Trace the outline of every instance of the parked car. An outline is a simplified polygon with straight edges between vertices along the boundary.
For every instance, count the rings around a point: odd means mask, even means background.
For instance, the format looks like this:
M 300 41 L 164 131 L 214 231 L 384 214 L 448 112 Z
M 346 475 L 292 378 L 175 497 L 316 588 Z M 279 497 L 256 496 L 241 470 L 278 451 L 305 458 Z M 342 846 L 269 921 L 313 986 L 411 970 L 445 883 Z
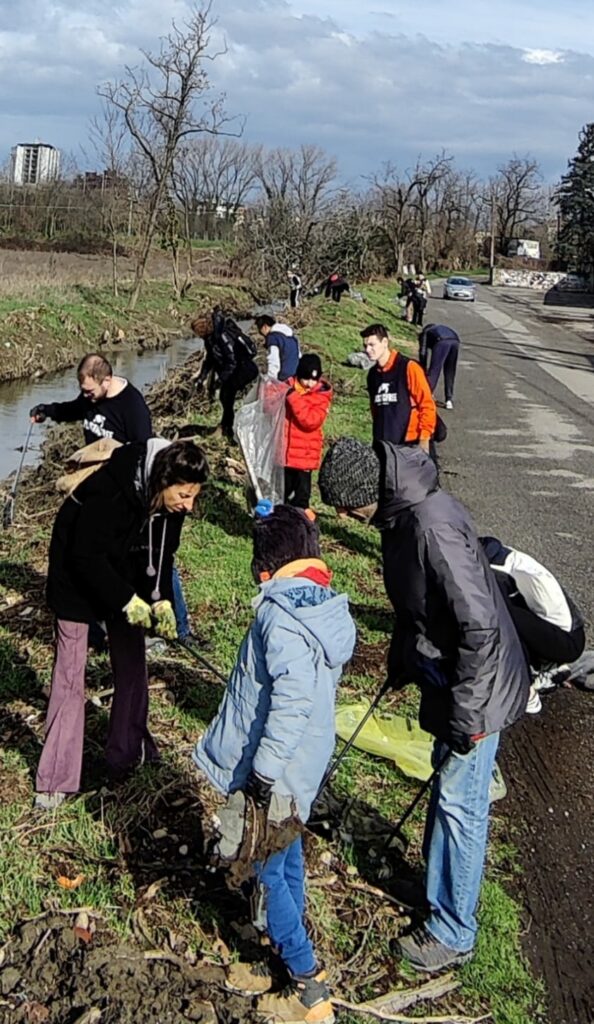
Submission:
M 456 299 L 468 301 L 475 301 L 476 294 L 476 287 L 473 281 L 468 278 L 459 276 L 451 276 L 444 282 L 443 291 L 443 299 Z

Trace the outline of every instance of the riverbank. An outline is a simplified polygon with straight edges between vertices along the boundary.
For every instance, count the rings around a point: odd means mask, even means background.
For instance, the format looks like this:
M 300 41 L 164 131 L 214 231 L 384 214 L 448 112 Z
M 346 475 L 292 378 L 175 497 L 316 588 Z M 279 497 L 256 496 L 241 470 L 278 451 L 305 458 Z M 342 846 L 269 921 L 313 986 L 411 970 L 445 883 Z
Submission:
M 0 968 L 0 986 L 10 1024 L 30 1019 L 15 995 L 25 990 L 28 1003 L 48 1011 L 49 1024 L 92 1008 L 106 1011 L 106 1019 L 161 1024 L 166 1020 L 251 1021 L 251 1003 L 223 991 L 221 963 L 240 952 L 253 958 L 258 950 L 246 926 L 247 906 L 227 894 L 221 877 L 207 872 L 200 841 L 209 801 L 188 773 L 188 752 L 216 708 L 221 693 L 217 681 L 203 667 L 173 649 L 151 662 L 151 724 L 164 758 L 159 768 L 145 768 L 117 789 L 107 789 L 99 762 L 111 689 L 106 656 L 92 656 L 89 662 L 84 794 L 60 808 L 51 821 L 31 814 L 32 778 L 39 752 L 51 666 L 51 621 L 42 601 L 47 544 L 57 500 L 50 487 L 70 446 L 77 447 L 77 428 L 56 431 L 43 464 L 27 473 L 14 528 L 0 535 L 0 860 L 0 941 L 12 939 Z M 473 963 L 424 992 L 395 956 L 394 941 L 410 917 L 394 896 L 389 879 L 381 880 L 371 846 L 353 843 L 353 836 L 307 837 L 311 926 L 336 993 L 354 1004 L 398 988 L 398 1006 L 453 1022 L 476 1017 L 502 1024 L 534 1024 L 540 1020 L 540 993 L 520 955 L 521 910 L 506 891 L 515 863 L 504 820 L 497 816 L 481 907 L 482 935 Z M 204 655 L 226 673 L 251 616 L 251 520 L 247 514 L 238 454 L 213 435 L 219 407 L 197 406 L 190 381 L 198 356 L 193 363 L 150 391 L 157 428 L 168 433 L 174 424 L 193 422 L 201 427 L 213 474 L 185 531 L 179 559 L 192 620 L 211 645 Z M 357 653 L 341 684 L 341 702 L 373 695 L 381 684 L 392 621 L 379 570 L 379 545 L 376 533 L 321 506 L 314 490 L 324 553 L 333 571 L 336 589 L 348 591 L 359 634 Z M 328 441 L 342 434 L 369 437 L 369 412 L 364 372 L 342 365 L 347 354 L 360 346 L 359 329 L 371 321 L 385 321 L 404 350 L 412 355 L 415 332 L 399 320 L 391 285 L 364 287 L 365 304 L 347 298 L 339 306 L 316 299 L 304 308 L 302 347 L 319 351 L 336 393 L 326 433 Z M 346 758 L 336 780 L 336 794 L 367 801 L 360 831 L 369 822 L 370 808 L 394 822 L 419 787 L 390 763 L 354 750 Z M 411 820 L 408 859 L 418 863 L 424 811 L 422 807 Z M 386 698 L 384 710 L 414 713 L 414 697 L 408 691 Z M 343 1009 L 339 1024 L 354 1024 L 362 1016 Z M 398 854 L 388 860 L 397 872 L 402 868 Z
M 251 306 L 252 300 L 240 282 L 224 276 L 227 267 L 210 255 L 204 264 L 197 263 L 194 282 L 187 295 L 180 299 L 174 298 L 167 261 L 157 254 L 152 258 L 146 283 L 136 309 L 132 312 L 127 308 L 132 262 L 123 258 L 119 294 L 116 298 L 109 284 L 110 261 L 108 257 L 2 251 L 0 258 L 3 274 L 0 290 L 0 382 L 36 375 L 41 376 L 74 365 L 85 352 L 99 349 L 107 355 L 129 348 L 144 351 L 166 347 L 172 339 L 189 333 L 189 321 L 199 311 L 220 303 L 240 315 Z

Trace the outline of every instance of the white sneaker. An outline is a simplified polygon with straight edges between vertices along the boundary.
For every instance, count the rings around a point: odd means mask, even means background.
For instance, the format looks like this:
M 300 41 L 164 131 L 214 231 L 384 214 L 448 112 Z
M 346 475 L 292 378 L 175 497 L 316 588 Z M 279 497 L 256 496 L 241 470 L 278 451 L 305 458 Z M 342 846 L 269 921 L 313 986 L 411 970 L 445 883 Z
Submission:
M 570 672 L 568 665 L 560 665 L 547 670 L 534 674 L 532 681 L 532 688 L 538 692 L 546 692 L 555 689 L 567 679 Z
M 445 404 L 445 408 L 448 410 L 453 410 L 453 404 L 452 400 L 447 400 Z
M 51 811 L 57 809 L 66 799 L 67 793 L 58 792 L 48 793 L 41 792 L 36 794 L 34 804 L 35 809 L 46 811 Z
M 532 686 L 530 689 L 529 696 L 526 707 L 526 713 L 531 714 L 538 714 L 542 709 L 542 701 L 537 691 Z

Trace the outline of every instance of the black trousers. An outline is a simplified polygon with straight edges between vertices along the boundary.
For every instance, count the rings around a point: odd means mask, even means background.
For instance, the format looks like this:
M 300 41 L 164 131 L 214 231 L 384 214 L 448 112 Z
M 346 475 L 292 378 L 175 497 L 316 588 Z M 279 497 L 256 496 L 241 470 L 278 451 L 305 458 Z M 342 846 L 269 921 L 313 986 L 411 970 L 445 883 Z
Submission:
M 258 376 L 258 370 L 255 364 L 250 359 L 238 365 L 227 379 L 221 383 L 219 396 L 222 408 L 221 426 L 224 433 L 231 434 L 233 429 L 234 419 L 234 405 L 238 394 Z
M 290 308 L 298 308 L 300 304 L 301 291 L 301 287 L 297 288 L 292 288 L 290 291 Z
M 582 626 L 568 632 L 544 620 L 529 609 L 518 607 L 508 600 L 507 604 L 513 621 L 531 666 L 538 670 L 549 664 L 558 665 L 570 663 L 580 657 L 585 647 L 585 632 Z
M 426 376 L 433 392 L 435 393 L 441 372 L 443 367 L 444 378 L 445 396 L 446 401 L 453 400 L 456 373 L 459 350 L 458 342 L 445 340 L 436 343 L 431 352 L 431 362 Z
M 423 326 L 423 318 L 426 305 L 426 299 L 423 297 L 413 297 L 412 300 L 413 309 L 412 324 L 418 326 Z
M 285 479 L 285 503 L 296 507 L 305 509 L 309 508 L 311 495 L 312 481 L 311 471 L 286 467 L 284 471 Z

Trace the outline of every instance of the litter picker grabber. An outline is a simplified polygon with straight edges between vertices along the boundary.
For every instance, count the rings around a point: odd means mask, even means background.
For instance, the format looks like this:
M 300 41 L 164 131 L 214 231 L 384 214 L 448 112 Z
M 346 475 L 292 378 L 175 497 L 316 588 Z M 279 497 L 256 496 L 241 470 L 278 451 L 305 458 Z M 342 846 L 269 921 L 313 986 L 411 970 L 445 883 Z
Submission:
M 423 784 L 410 804 L 396 824 L 392 827 L 390 839 L 396 837 L 402 841 L 406 842 L 405 837 L 401 836 L 401 831 L 404 825 L 408 820 L 419 803 L 433 784 L 434 781 L 440 773 L 450 756 L 451 751 L 448 748 L 430 776 Z M 387 846 L 391 840 L 388 840 Z
M 7 529 L 13 524 L 14 518 L 14 509 L 18 486 L 22 469 L 30 441 L 32 430 L 34 425 L 34 421 L 30 421 L 19 464 L 10 492 L 4 506 L 2 518 L 3 527 Z
M 225 686 L 229 679 L 222 673 L 197 651 L 194 644 L 187 643 L 183 640 L 177 640 L 176 643 L 195 658 L 200 663 Z
M 351 736 L 333 762 L 329 767 L 322 781 L 318 792 L 318 796 L 329 782 L 350 750 L 364 727 L 375 711 L 384 695 L 388 692 L 392 685 L 390 680 L 386 679 L 367 711 L 354 730 Z

